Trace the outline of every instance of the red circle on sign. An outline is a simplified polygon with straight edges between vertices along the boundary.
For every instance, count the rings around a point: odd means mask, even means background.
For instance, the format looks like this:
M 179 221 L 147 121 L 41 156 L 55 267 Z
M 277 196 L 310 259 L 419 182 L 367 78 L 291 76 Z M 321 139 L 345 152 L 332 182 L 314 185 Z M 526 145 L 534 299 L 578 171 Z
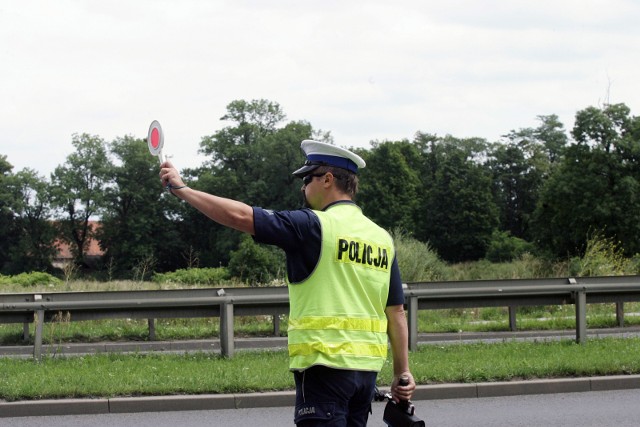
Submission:
M 159 132 L 157 128 L 153 128 L 151 134 L 151 144 L 154 149 L 157 148 L 158 148 L 160 140 L 160 136 Z

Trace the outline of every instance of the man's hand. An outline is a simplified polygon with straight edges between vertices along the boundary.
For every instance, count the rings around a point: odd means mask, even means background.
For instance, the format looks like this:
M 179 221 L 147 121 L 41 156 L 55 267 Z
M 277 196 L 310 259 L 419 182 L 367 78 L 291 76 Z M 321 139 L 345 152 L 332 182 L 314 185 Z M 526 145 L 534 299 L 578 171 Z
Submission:
M 163 187 L 171 189 L 172 187 L 175 188 L 184 187 L 185 185 L 180 176 L 177 170 L 170 161 L 166 161 L 161 164 L 161 169 L 159 174 Z
M 402 401 L 406 401 L 410 400 L 416 387 L 415 380 L 410 372 L 403 372 L 402 374 L 394 376 L 394 378 L 391 387 L 391 392 L 393 400 L 397 402 Z M 405 377 L 408 381 L 408 385 L 400 385 L 400 379 Z

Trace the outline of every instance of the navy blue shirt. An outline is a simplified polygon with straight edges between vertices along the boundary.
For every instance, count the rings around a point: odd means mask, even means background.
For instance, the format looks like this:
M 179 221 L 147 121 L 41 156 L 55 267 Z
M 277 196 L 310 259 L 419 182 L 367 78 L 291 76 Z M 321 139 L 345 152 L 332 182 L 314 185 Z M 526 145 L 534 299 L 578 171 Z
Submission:
M 314 270 L 319 260 L 322 241 L 320 219 L 311 209 L 302 209 L 291 211 L 274 211 L 253 207 L 255 233 L 254 238 L 256 242 L 278 246 L 284 250 L 286 255 L 286 265 L 288 278 L 291 283 L 298 283 L 306 279 Z M 389 294 L 386 306 L 400 305 L 404 303 L 404 296 L 399 268 L 394 255 L 391 271 Z M 349 201 L 341 202 L 336 203 L 354 203 Z

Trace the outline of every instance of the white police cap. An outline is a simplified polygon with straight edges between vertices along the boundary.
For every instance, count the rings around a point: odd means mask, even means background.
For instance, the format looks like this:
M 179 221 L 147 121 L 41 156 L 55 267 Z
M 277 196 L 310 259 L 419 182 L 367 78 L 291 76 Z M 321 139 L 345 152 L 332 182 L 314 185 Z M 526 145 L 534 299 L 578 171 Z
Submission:
M 357 174 L 359 168 L 364 168 L 366 165 L 365 161 L 358 155 L 348 150 L 326 143 L 313 140 L 305 140 L 301 142 L 301 147 L 307 159 L 304 165 L 292 173 L 298 177 L 303 177 L 317 168 L 321 166 L 330 166 L 345 169 Z

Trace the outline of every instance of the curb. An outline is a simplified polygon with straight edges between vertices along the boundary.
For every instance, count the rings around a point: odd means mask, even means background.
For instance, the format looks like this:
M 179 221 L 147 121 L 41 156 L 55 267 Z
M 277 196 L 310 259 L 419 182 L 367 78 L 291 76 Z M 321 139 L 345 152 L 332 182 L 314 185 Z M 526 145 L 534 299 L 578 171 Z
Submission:
M 198 410 L 240 409 L 268 407 L 286 407 L 293 406 L 295 399 L 295 391 L 236 394 L 192 395 L 135 397 L 119 397 L 106 399 L 71 399 L 7 402 L 0 402 L 0 417 L 13 417 L 126 413 Z M 490 383 L 452 384 L 438 384 L 417 386 L 412 400 L 429 400 L 494 397 L 534 394 L 569 393 L 578 392 L 640 389 L 640 375 L 619 375 L 613 376 L 500 382 Z

